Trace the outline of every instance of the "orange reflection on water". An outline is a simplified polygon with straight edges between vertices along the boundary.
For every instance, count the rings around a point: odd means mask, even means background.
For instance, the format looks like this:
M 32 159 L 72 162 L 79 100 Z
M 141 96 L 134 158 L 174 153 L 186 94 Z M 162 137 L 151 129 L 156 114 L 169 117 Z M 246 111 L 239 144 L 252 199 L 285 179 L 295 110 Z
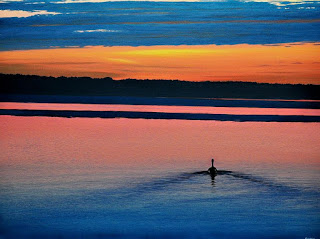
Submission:
M 313 165 L 320 166 L 319 156 L 320 152 L 320 123 L 274 123 L 252 122 L 245 123 L 233 122 L 204 121 L 164 120 L 129 119 L 98 119 L 76 118 L 69 119 L 63 118 L 29 117 L 0 116 L 1 144 L 1 154 L 0 159 L 1 165 L 38 164 L 52 163 L 57 164 L 72 164 L 77 163 L 89 166 L 93 164 L 126 167 L 162 167 L 167 166 L 174 169 L 184 168 L 188 166 L 193 167 L 204 168 L 208 167 L 208 160 L 212 157 L 217 158 L 217 166 L 263 163 Z
M 78 48 L 27 50 L 0 52 L 0 71 L 4 73 L 13 73 L 60 76 L 80 76 L 103 77 L 109 76 L 115 79 L 131 78 L 144 79 L 175 79 L 191 81 L 249 81 L 254 82 L 319 84 L 320 72 L 320 46 L 316 43 L 288 43 L 290 44 L 267 45 L 224 45 L 220 46 L 214 45 L 184 46 L 145 46 L 135 47 L 123 46 L 105 47 L 101 46 Z
M 194 107 L 190 106 L 167 106 L 145 105 L 117 105 L 95 104 L 68 104 L 46 103 L 24 103 L 4 102 L 0 102 L 0 109 L 18 109 L 41 110 L 65 110 L 88 111 L 129 111 L 152 112 L 184 113 L 195 113 L 218 114 L 228 114 L 251 115 L 297 115 L 316 116 L 320 116 L 320 109 L 297 109 L 263 108 L 256 108 L 234 107 L 208 107 L 198 106 Z

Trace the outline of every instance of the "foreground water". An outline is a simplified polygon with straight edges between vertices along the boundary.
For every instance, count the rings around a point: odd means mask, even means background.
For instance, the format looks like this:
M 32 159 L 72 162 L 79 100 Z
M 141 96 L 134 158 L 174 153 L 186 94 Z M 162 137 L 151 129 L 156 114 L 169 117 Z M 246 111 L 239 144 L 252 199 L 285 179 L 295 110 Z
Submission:
M 272 123 L 254 122 L 249 123 L 206 121 L 127 119 L 106 119 L 26 117 L 0 116 L 1 134 L 1 193 L 0 197 L 1 233 L 4 238 L 73 238 L 77 237 L 92 238 L 218 238 L 320 238 L 320 208 L 319 161 L 320 123 Z M 213 181 L 209 175 L 196 173 L 210 167 L 210 157 L 216 158 L 216 168 L 230 170 L 230 174 L 218 175 Z

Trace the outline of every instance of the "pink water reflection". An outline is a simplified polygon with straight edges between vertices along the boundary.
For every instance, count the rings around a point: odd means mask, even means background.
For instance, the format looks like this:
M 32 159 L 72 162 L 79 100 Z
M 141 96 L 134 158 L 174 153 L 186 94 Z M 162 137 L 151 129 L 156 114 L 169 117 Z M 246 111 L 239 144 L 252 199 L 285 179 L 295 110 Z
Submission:
M 206 168 L 211 157 L 217 158 L 217 167 L 229 165 L 233 166 L 269 163 L 276 164 L 320 165 L 320 123 L 287 123 L 200 121 L 128 119 L 102 119 L 74 118 L 70 119 L 62 118 L 0 116 L 0 135 L 1 154 L 0 159 L 1 165 L 38 164 L 52 163 L 56 165 L 63 164 L 63 165 L 82 164 L 91 167 L 95 165 L 101 165 L 113 167 L 152 167 L 180 169 L 185 168 Z
M 164 106 L 142 105 L 117 105 L 95 104 L 67 104 L 45 103 L 22 103 L 0 102 L 0 109 L 22 109 L 45 110 L 75 110 L 79 111 L 83 110 L 100 111 L 130 111 L 153 112 L 183 113 L 197 113 L 220 114 L 228 114 L 251 115 L 297 115 L 316 116 L 320 116 L 320 109 L 287 109 L 265 108 L 255 108 L 233 107 L 205 107 L 199 106 L 195 107 L 187 106 Z

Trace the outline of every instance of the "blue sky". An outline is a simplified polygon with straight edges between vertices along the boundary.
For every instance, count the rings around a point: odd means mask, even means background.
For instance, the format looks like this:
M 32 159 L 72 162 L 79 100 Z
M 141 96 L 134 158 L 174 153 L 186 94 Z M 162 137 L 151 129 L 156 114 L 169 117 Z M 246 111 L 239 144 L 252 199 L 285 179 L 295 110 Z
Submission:
M 106 46 L 141 46 L 164 45 L 192 45 L 215 44 L 219 45 L 232 44 L 272 44 L 294 42 L 318 42 L 320 38 L 320 22 L 319 1 L 292 1 L 288 2 L 274 1 L 228 1 L 206 2 L 138 2 L 134 1 L 128 2 L 111 2 L 95 0 L 91 1 L 87 0 L 69 0 L 33 1 L 29 0 L 15 1 L 2 0 L 0 4 L 0 19 L 1 25 L 0 50 L 33 49 L 59 47 L 77 47 L 101 45 Z

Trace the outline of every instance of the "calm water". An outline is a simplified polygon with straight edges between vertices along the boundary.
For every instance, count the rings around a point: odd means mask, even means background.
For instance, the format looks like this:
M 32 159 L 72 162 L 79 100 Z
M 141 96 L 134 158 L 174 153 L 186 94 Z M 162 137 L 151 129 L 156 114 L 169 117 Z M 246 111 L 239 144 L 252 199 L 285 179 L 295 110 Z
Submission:
M 1 234 L 6 238 L 139 238 L 287 238 L 320 237 L 320 232 L 320 159 L 320 123 L 250 123 L 207 121 L 128 119 L 105 119 L 24 117 L 0 116 L 1 178 L 0 210 L 1 214 Z M 216 158 L 216 168 L 233 171 L 227 175 L 218 175 L 213 181 L 209 175 L 195 173 L 209 168 L 211 156 Z

